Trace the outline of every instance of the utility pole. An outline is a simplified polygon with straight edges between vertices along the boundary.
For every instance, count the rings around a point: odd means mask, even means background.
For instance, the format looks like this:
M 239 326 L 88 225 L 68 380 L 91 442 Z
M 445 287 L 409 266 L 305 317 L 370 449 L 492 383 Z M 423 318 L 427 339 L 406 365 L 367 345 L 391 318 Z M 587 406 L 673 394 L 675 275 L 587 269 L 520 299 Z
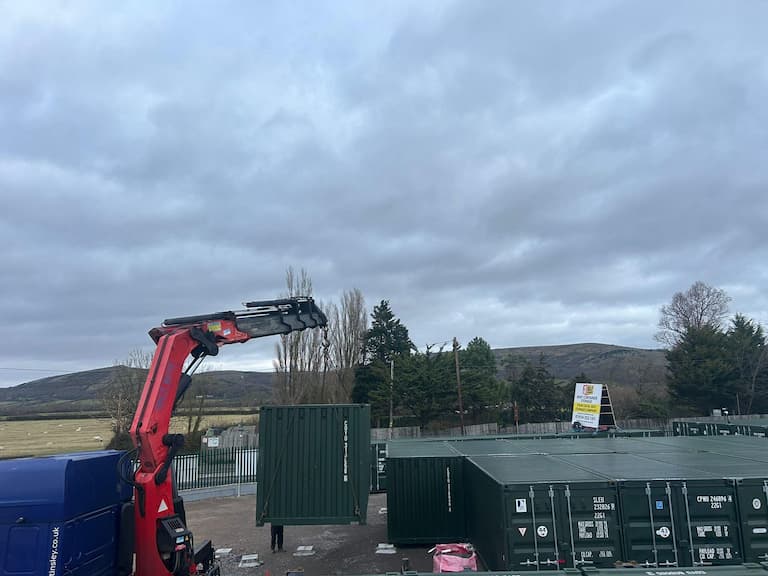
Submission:
M 388 435 L 389 439 L 392 439 L 393 429 L 393 398 L 394 394 L 393 392 L 394 370 L 394 357 L 390 361 L 390 386 L 389 409 L 389 428 Z
M 461 384 L 460 375 L 459 352 L 459 344 L 455 336 L 453 339 L 453 348 L 454 354 L 456 375 L 458 395 L 458 403 L 460 419 L 461 436 L 465 436 L 464 420 L 464 416 Z

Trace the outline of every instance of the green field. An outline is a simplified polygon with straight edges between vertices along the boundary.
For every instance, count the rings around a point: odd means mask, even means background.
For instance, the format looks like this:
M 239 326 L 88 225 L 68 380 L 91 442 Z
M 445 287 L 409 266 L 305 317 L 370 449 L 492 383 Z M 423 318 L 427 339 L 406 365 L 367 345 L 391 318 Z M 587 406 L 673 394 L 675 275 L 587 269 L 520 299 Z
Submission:
M 64 419 L 13 421 L 0 421 L 0 458 L 7 458 L 23 456 L 36 456 L 72 452 L 103 449 L 112 437 L 111 420 L 107 418 L 84 418 L 82 419 Z M 226 414 L 216 414 L 203 417 L 203 429 L 212 426 L 227 426 L 239 423 L 255 424 L 257 417 L 252 415 Z M 171 427 L 172 432 L 186 432 L 186 418 L 174 418 Z

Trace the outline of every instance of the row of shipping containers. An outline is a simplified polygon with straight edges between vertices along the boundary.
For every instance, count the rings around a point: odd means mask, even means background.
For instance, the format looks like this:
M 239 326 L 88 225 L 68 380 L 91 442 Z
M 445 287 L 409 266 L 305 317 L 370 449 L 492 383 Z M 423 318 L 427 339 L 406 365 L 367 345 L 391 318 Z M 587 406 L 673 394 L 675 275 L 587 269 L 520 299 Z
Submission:
M 768 561 L 768 454 L 760 440 L 752 438 L 681 438 L 670 437 L 519 441 L 496 439 L 418 443 L 390 442 L 388 449 L 388 539 L 395 544 L 422 544 L 471 540 L 486 567 L 492 570 L 539 570 L 588 567 L 604 569 L 624 565 L 660 568 L 696 567 Z
M 713 422 L 703 422 L 673 421 L 672 426 L 673 435 L 678 436 L 724 436 L 735 435 L 765 437 L 768 433 L 768 424 L 764 421 Z
M 768 566 L 765 562 L 760 564 L 749 563 L 739 566 L 720 566 L 683 570 L 646 570 L 642 571 L 643 576 L 765 576 Z M 589 567 L 563 569 L 563 573 L 569 576 L 635 576 L 640 572 L 635 568 L 624 568 L 603 570 Z M 481 572 L 472 572 L 473 576 L 514 576 L 509 571 Z M 404 571 L 404 576 L 426 576 L 434 573 L 423 573 L 412 571 Z M 390 576 L 390 574 L 383 574 L 382 576 Z
M 575 432 L 509 435 L 499 435 L 484 437 L 508 440 L 572 439 L 597 438 L 632 437 L 658 437 L 666 435 L 664 430 L 639 429 L 637 430 L 614 430 L 595 432 Z M 370 478 L 370 493 L 380 493 L 386 491 L 387 441 L 371 441 L 370 458 L 371 465 Z M 400 440 L 407 442 L 445 442 L 446 438 L 434 437 L 436 438 L 424 438 L 405 440 Z

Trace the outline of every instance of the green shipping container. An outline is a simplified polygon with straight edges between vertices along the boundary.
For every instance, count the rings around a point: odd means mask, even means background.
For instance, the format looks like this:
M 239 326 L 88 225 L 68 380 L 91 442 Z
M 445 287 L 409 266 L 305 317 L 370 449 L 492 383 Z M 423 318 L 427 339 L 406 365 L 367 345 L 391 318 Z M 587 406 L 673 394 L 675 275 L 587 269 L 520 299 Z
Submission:
M 371 461 L 370 492 L 375 493 L 386 492 L 386 469 L 387 447 L 385 442 L 373 442 L 371 445 Z
M 716 567 L 710 567 L 693 569 L 673 570 L 662 569 L 658 570 L 640 570 L 636 568 L 618 568 L 600 569 L 586 566 L 578 569 L 570 568 L 563 569 L 562 573 L 566 576 L 766 576 L 768 569 L 765 565 L 749 563 L 738 566 Z M 515 572 L 505 571 L 490 572 L 480 571 L 473 572 L 471 576 L 514 576 Z M 408 576 L 432 576 L 433 573 L 413 572 L 404 572 Z M 388 573 L 380 575 L 369 575 L 372 576 L 391 576 L 399 573 Z
M 370 409 L 368 405 L 298 405 L 294 406 L 265 406 L 261 408 L 259 423 L 259 456 L 257 468 L 257 525 L 262 527 L 265 523 L 296 525 L 365 523 L 370 483 Z
M 407 442 L 388 442 L 387 475 L 387 507 L 388 541 L 395 544 L 429 544 L 462 541 L 466 539 L 462 456 L 443 443 L 413 443 Z
M 768 562 L 768 473 L 762 478 L 755 478 L 736 480 L 739 503 L 742 536 L 745 561 L 750 562 Z
M 467 500 L 467 532 L 485 565 L 492 570 L 558 570 L 564 567 L 579 567 L 584 566 L 613 567 L 621 558 L 622 544 L 616 486 L 593 472 L 563 463 L 550 456 L 524 455 L 520 456 L 480 456 L 467 458 L 465 476 Z
M 578 463 L 588 469 L 618 482 L 619 500 L 624 536 L 624 560 L 645 567 L 670 567 L 741 564 L 743 559 L 736 487 L 733 479 L 724 479 L 718 470 L 707 469 L 727 457 L 705 453 L 692 454 L 645 454 L 641 456 L 629 454 L 597 455 L 587 457 L 561 456 L 557 458 L 572 464 Z M 755 463 L 733 457 L 730 467 L 736 473 L 742 464 L 750 470 Z

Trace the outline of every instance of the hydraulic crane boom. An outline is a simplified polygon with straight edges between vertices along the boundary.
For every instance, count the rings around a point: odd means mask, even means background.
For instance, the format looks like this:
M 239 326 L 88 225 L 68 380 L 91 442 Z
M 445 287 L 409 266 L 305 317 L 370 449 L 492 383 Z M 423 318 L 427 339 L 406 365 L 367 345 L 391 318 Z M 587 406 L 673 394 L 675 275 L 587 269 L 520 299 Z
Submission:
M 183 445 L 183 435 L 168 433 L 173 410 L 191 383 L 191 374 L 205 356 L 215 356 L 223 345 L 244 342 L 256 338 L 327 326 L 327 318 L 310 297 L 298 297 L 277 300 L 247 302 L 244 310 L 168 319 L 149 333 L 157 345 L 130 431 L 136 448 L 139 466 L 134 478 L 134 507 L 136 568 L 134 576 L 179 576 L 206 572 L 212 576 L 219 570 L 211 567 L 212 551 L 196 557 L 191 533 L 187 530 L 179 499 L 174 502 L 171 468 L 173 457 Z M 184 364 L 191 357 L 192 361 L 184 369 Z

